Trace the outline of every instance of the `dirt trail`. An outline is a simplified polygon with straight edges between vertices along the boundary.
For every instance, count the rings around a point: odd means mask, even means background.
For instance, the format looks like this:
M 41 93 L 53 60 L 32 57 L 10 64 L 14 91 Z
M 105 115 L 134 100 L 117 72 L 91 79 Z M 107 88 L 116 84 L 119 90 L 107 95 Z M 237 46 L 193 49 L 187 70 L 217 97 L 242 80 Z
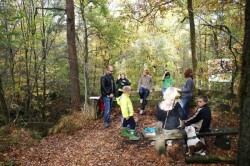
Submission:
M 121 116 L 118 111 L 112 111 L 112 122 L 110 128 L 103 128 L 103 119 L 95 120 L 91 126 L 76 132 L 72 135 L 57 134 L 45 138 L 35 145 L 31 147 L 24 147 L 21 149 L 16 149 L 11 152 L 9 158 L 13 161 L 15 161 L 15 165 L 33 166 L 41 166 L 46 165 L 50 166 L 83 165 L 83 166 L 92 165 L 129 166 L 133 165 L 137 166 L 146 165 L 154 166 L 169 165 L 186 165 L 184 156 L 185 150 L 180 143 L 176 142 L 172 147 L 168 149 L 169 155 L 166 157 L 157 155 L 153 146 L 149 140 L 141 138 L 141 141 L 131 141 L 120 136 Z M 154 127 L 155 119 L 153 115 L 155 111 L 149 110 L 146 115 L 138 116 L 137 128 L 136 129 L 139 133 L 146 127 Z

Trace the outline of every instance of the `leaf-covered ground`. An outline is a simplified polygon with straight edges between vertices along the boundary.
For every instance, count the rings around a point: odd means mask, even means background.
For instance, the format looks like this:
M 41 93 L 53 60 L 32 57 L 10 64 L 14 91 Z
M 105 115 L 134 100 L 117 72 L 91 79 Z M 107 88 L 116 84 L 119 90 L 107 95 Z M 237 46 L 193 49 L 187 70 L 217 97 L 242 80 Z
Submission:
M 160 156 L 156 153 L 152 144 L 149 140 L 141 138 L 141 141 L 130 141 L 126 138 L 120 137 L 121 119 L 121 115 L 118 109 L 113 110 L 111 115 L 112 121 L 110 128 L 103 128 L 103 119 L 99 119 L 88 124 L 89 125 L 84 125 L 82 129 L 70 135 L 62 134 L 56 134 L 45 138 L 40 141 L 35 141 L 29 136 L 24 134 L 18 142 L 25 142 L 25 144 L 21 143 L 15 146 L 11 147 L 8 151 L 0 153 L 0 160 L 9 161 L 10 164 L 15 165 L 29 165 L 40 166 L 44 165 L 48 166 L 75 165 L 94 165 L 92 166 L 101 165 L 123 166 L 138 165 L 155 165 L 159 166 L 164 165 L 186 165 L 185 160 L 185 153 L 186 149 L 184 149 L 181 143 L 176 141 L 174 142 L 173 146 L 167 149 L 169 156 Z M 213 113 L 213 119 L 212 126 L 239 126 L 239 118 L 237 114 L 221 112 L 222 113 Z M 232 136 L 232 149 L 229 151 L 224 151 L 217 148 L 212 144 L 214 138 L 208 138 L 208 148 L 207 155 L 212 154 L 222 156 L 236 156 L 238 136 Z M 138 118 L 136 131 L 139 133 L 146 127 L 154 127 L 156 121 L 154 117 L 154 113 L 155 109 L 148 109 L 146 115 L 140 116 L 135 116 Z M 213 164 L 216 165 L 227 165 L 225 164 Z

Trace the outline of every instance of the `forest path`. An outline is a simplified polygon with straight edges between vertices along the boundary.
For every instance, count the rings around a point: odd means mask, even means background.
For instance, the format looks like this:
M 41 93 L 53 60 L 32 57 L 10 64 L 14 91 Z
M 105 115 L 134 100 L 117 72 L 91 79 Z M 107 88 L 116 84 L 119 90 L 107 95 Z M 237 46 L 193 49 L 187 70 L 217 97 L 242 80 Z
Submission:
M 119 110 L 114 110 L 111 115 L 112 122 L 110 128 L 103 128 L 103 118 L 91 122 L 91 125 L 80 130 L 71 135 L 61 134 L 57 134 L 44 138 L 38 143 L 30 147 L 26 147 L 15 149 L 9 154 L 9 158 L 16 163 L 15 165 L 49 166 L 84 165 L 82 166 L 93 165 L 128 166 L 134 165 L 138 166 L 145 165 L 155 166 L 168 165 L 185 165 L 185 150 L 179 142 L 175 142 L 172 147 L 168 149 L 169 156 L 160 156 L 155 152 L 154 147 L 149 140 L 141 138 L 139 141 L 131 141 L 121 136 L 121 115 Z M 136 131 L 139 133 L 146 127 L 154 127 L 156 121 L 154 115 L 154 110 L 147 110 L 147 114 L 142 116 L 135 116 L 138 118 Z

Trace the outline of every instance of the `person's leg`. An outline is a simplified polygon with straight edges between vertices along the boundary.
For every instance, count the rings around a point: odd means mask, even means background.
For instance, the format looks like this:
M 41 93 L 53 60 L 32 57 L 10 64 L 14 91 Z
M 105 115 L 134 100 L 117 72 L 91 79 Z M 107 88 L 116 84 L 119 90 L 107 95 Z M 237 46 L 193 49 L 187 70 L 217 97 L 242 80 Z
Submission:
M 134 119 L 132 115 L 131 118 L 130 116 L 128 121 L 130 126 L 130 132 L 129 139 L 132 140 L 139 140 L 140 138 L 136 136 L 135 135 L 135 124 L 136 126 Z
M 140 99 L 143 99 L 144 93 L 144 88 L 142 87 L 139 88 L 139 93 Z
M 188 117 L 186 113 L 187 113 L 187 108 L 188 102 L 187 97 L 182 97 L 181 104 L 182 108 L 184 112 L 184 119 L 188 119 Z
M 182 104 L 181 105 L 184 112 L 185 118 L 186 119 L 188 119 L 189 111 L 189 107 L 188 109 L 189 105 L 189 101 L 193 98 L 190 96 L 186 97 L 182 97 L 182 101 L 181 102 Z
M 122 136 L 127 137 L 131 136 L 130 135 L 128 131 L 127 126 L 129 123 L 128 124 L 129 121 L 124 118 L 123 117 L 122 126 Z
M 103 97 L 104 104 L 105 108 L 104 113 L 104 126 L 107 127 L 108 127 L 108 125 L 110 118 L 110 108 L 111 104 L 110 99 L 109 97 Z
M 144 110 L 142 109 L 143 105 L 142 107 L 143 103 L 142 105 L 143 101 L 144 93 L 144 89 L 145 88 L 141 87 L 139 89 L 140 101 L 141 105 L 142 103 L 141 108 L 141 112 L 140 110 L 139 114 L 142 115 Z
M 109 108 L 110 112 L 109 110 L 109 116 L 108 123 L 111 123 L 110 115 L 112 110 L 111 109 L 113 105 L 114 97 L 112 98 L 110 98 L 110 110 Z
M 162 95 L 163 97 L 166 90 L 166 88 L 162 88 Z
M 136 124 L 134 119 L 132 115 L 130 118 L 129 116 L 128 124 L 130 125 L 130 129 L 132 130 L 136 130 L 135 129 Z
M 149 90 L 144 88 L 144 93 L 143 98 L 142 105 L 141 109 L 144 110 L 145 110 L 145 108 L 147 104 L 147 98 L 149 94 L 150 91 Z

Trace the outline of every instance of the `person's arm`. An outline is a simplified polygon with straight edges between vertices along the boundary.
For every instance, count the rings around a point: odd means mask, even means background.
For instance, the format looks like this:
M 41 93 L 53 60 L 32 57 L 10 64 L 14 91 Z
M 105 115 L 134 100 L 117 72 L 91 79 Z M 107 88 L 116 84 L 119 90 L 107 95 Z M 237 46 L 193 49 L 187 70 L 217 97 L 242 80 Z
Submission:
M 124 79 L 126 80 L 126 85 L 130 86 L 131 84 L 128 79 Z
M 116 84 L 119 84 L 120 80 L 121 79 L 117 79 L 116 82 Z
M 128 108 L 128 100 L 124 99 L 122 99 L 120 107 L 121 107 L 121 110 L 123 118 L 127 119 L 128 117 L 129 119 Z
M 165 77 L 165 73 L 166 74 L 165 72 L 162 77 L 162 81 L 164 81 Z
M 110 95 L 107 88 L 105 86 L 105 78 L 103 75 L 101 78 L 101 88 L 104 93 L 108 95 Z
M 185 122 L 187 123 L 185 124 L 190 125 L 198 122 L 204 118 L 204 115 L 203 110 L 200 110 L 198 114 L 194 117 L 193 117 Z
M 138 85 L 138 90 L 137 88 L 138 92 L 141 85 L 141 81 L 142 77 L 140 77 Z
M 193 84 L 193 80 L 192 79 L 188 79 L 185 84 L 185 85 L 181 90 L 181 92 L 191 92 L 192 90 Z
M 115 82 L 113 76 L 111 77 L 113 84 L 113 92 L 112 93 L 114 98 L 115 94 L 116 88 L 115 86 Z
M 134 111 L 132 103 L 129 97 L 128 99 L 128 106 L 127 104 L 128 112 L 128 116 L 133 116 Z
M 160 109 L 159 105 L 157 105 L 156 114 L 155 115 L 157 120 L 160 121 L 164 122 L 166 118 L 167 114 L 167 111 L 164 111 Z

